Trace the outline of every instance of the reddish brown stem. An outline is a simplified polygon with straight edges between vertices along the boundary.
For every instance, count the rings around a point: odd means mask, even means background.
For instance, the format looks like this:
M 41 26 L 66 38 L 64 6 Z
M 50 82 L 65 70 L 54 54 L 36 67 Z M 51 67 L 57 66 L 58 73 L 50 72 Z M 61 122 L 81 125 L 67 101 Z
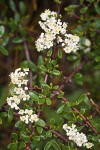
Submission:
M 54 130 L 50 130 L 53 134 L 57 136 L 58 138 L 64 142 L 64 143 L 68 141 L 68 139 L 61 135 L 58 131 Z M 49 128 L 50 127 L 46 126 L 45 125 L 44 130 L 49 130 Z
M 46 83 L 48 79 L 48 74 L 46 72 L 44 80 L 45 84 Z
M 97 135 L 98 133 L 98 131 L 96 129 L 85 116 L 81 114 L 79 110 L 74 107 L 71 107 L 72 110 L 78 113 L 81 118 L 83 119 L 87 126 L 91 128 Z M 62 97 L 62 99 L 66 104 L 69 100 L 64 97 Z M 58 95 L 59 92 L 57 91 L 56 95 Z
M 28 47 L 26 41 L 24 39 L 23 44 L 25 52 L 26 59 L 27 61 L 31 61 L 31 60 Z M 32 81 L 33 75 L 31 69 L 29 72 L 29 88 L 32 88 Z
M 69 76 L 65 78 L 61 85 L 59 86 L 58 91 L 61 91 L 64 87 L 67 82 L 71 81 L 72 77 L 81 69 L 82 69 L 83 65 L 87 62 L 84 62 L 77 67 L 75 69 Z

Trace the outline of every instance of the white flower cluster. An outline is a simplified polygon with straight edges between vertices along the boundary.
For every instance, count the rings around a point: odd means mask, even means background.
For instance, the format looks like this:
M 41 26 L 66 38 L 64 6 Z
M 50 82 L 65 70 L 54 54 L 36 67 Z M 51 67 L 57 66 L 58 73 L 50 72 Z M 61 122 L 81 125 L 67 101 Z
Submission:
M 36 123 L 38 120 L 38 116 L 35 114 L 33 114 L 33 110 L 24 109 L 26 110 L 24 111 L 25 110 L 20 110 L 19 113 L 20 114 L 23 116 L 20 116 L 20 120 L 26 123 L 27 125 L 30 121 L 32 124 L 35 120 Z
M 88 141 L 88 140 L 85 134 L 81 132 L 81 133 L 78 132 L 76 128 L 76 125 L 72 124 L 72 126 L 67 126 L 69 125 L 65 124 L 64 123 L 63 128 L 66 132 L 66 134 L 69 138 L 69 140 L 71 140 L 76 143 L 77 146 L 82 147 L 80 146 L 84 146 L 88 149 L 89 149 L 93 148 L 91 147 L 94 146 L 94 144 L 89 142 Z
M 45 32 L 46 33 L 41 33 L 40 37 L 39 37 L 35 43 L 36 47 L 39 52 L 45 49 L 48 49 L 54 46 L 55 45 L 55 41 L 57 38 L 57 42 L 58 46 L 61 45 L 62 45 L 63 49 L 66 53 L 74 52 L 78 50 L 79 48 L 78 44 L 79 40 L 79 37 L 75 35 L 69 34 L 67 34 L 67 23 L 61 21 L 61 19 L 57 19 L 57 13 L 53 11 L 52 13 L 50 10 L 45 10 L 45 12 L 40 15 L 42 21 L 39 21 L 39 23 L 41 27 Z
M 11 108 L 20 111 L 17 113 L 24 116 L 20 116 L 21 121 L 25 121 L 23 122 L 28 123 L 29 121 L 33 123 L 33 121 L 37 121 L 38 119 L 37 115 L 36 114 L 32 114 L 33 112 L 33 110 L 27 110 L 26 108 L 25 112 L 23 109 L 20 109 L 20 105 L 21 101 L 26 101 L 28 100 L 29 102 L 30 97 L 28 93 L 28 89 L 27 85 L 28 81 L 26 78 L 26 77 L 28 74 L 29 69 L 28 68 L 24 68 L 22 71 L 21 68 L 19 68 L 14 71 L 16 72 L 13 72 L 10 74 L 11 82 L 14 86 L 13 92 L 11 97 L 7 97 L 7 102 L 8 104 Z

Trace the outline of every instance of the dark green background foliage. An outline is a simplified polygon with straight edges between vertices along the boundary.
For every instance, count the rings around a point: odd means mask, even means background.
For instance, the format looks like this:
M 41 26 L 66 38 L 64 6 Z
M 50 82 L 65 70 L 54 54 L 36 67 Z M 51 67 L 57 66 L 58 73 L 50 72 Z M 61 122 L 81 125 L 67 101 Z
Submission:
M 80 112 L 90 120 L 91 124 L 95 127 L 98 132 L 100 132 L 100 120 L 99 116 L 100 112 L 99 102 L 100 96 L 100 52 L 100 13 L 99 0 L 62 0 L 62 2 L 59 0 L 15 0 L 0 0 L 0 150 L 4 150 L 8 149 L 15 150 L 23 150 L 31 138 L 31 144 L 30 146 L 32 150 L 49 150 L 47 149 L 54 150 L 72 150 L 85 149 L 83 148 L 77 148 L 77 146 L 71 142 L 62 143 L 64 142 L 58 138 L 53 134 L 52 130 L 58 130 L 62 135 L 66 136 L 62 128 L 62 125 L 67 122 L 72 123 L 76 123 L 77 125 L 81 125 L 78 129 L 88 135 L 88 139 L 96 145 L 92 148 L 95 150 L 99 150 L 100 146 L 98 141 L 99 137 L 99 134 L 95 134 L 90 128 L 88 128 L 84 122 L 77 113 L 72 111 L 71 108 L 75 106 Z M 13 117 L 13 111 L 9 110 L 7 114 L 8 107 L 6 103 L 6 99 L 9 94 L 9 87 L 8 85 L 10 81 L 9 76 L 10 72 L 14 71 L 17 67 L 28 67 L 32 70 L 33 74 L 33 86 L 35 86 L 43 88 L 43 94 L 39 97 L 38 91 L 34 92 L 30 92 L 32 103 L 35 98 L 35 104 L 43 104 L 42 108 L 40 108 L 42 121 L 41 119 L 35 127 L 30 129 L 23 123 L 19 121 L 17 117 Z M 35 47 L 35 41 L 38 37 L 42 31 L 39 26 L 38 22 L 40 19 L 40 15 L 45 9 L 49 9 L 53 11 L 57 11 L 59 4 L 61 8 L 62 20 L 68 23 L 68 33 L 76 34 L 81 38 L 80 42 L 81 48 L 77 53 L 65 54 L 62 49 L 58 50 L 57 58 L 55 60 L 51 60 L 50 57 L 52 53 L 52 50 L 42 52 L 38 53 Z M 59 95 L 51 101 L 50 98 L 51 94 L 50 90 L 57 90 L 58 85 L 62 83 L 62 78 L 70 75 L 76 67 L 84 62 L 84 64 L 80 70 L 74 74 L 70 81 L 66 83 L 63 91 L 61 91 Z M 26 57 L 25 52 L 25 42 L 26 42 L 29 50 L 31 61 Z M 45 73 L 49 74 L 48 84 L 44 84 L 43 81 Z M 67 105 L 61 101 L 63 95 L 70 100 Z M 92 42 L 91 43 L 90 47 L 85 45 L 85 40 L 88 39 Z M 45 130 L 45 121 L 47 125 L 50 125 L 50 130 Z M 86 52 L 86 48 L 90 48 L 90 51 Z M 35 132 L 34 134 L 31 134 L 34 128 Z M 34 109 L 37 109 L 36 105 Z

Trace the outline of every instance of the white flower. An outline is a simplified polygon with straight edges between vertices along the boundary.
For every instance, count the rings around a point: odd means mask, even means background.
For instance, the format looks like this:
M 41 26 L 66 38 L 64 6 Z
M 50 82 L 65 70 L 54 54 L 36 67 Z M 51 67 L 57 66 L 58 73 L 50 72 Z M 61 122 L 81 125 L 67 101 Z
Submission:
M 28 87 L 23 88 L 26 90 L 28 90 Z
M 58 48 L 61 43 L 63 50 L 67 53 L 76 52 L 79 48 L 79 44 L 78 46 L 79 41 L 79 37 L 75 35 L 69 34 L 67 34 L 67 23 L 61 21 L 61 19 L 57 19 L 57 14 L 56 12 L 52 12 L 49 10 L 45 10 L 45 12 L 40 15 L 42 21 L 39 21 L 40 28 L 41 27 L 44 31 L 44 33 L 41 33 L 41 34 L 35 43 L 35 45 L 37 49 L 38 53 L 39 52 L 45 49 L 49 49 L 53 47 L 55 43 L 55 41 L 57 42 L 58 46 Z
M 20 116 L 20 120 L 24 122 L 25 120 L 25 116 Z
M 64 130 L 66 130 L 68 126 L 67 124 L 64 124 L 63 127 Z
M 91 149 L 94 145 L 93 143 L 88 142 L 83 145 L 86 146 L 87 149 Z
M 84 45 L 88 47 L 92 46 L 91 45 L 91 41 L 89 39 L 85 39 Z
M 88 147 L 88 149 L 92 147 L 94 144 L 93 144 L 89 142 L 88 142 L 87 138 L 85 134 L 81 132 L 81 133 L 78 132 L 76 128 L 76 125 L 72 124 L 72 126 L 67 126 L 69 125 L 65 124 L 64 123 L 63 128 L 66 132 L 67 137 L 68 135 L 69 140 L 71 140 L 75 143 L 76 143 L 77 146 L 81 147 L 82 146 L 86 146 L 87 149 Z
M 29 116 L 27 115 L 25 115 L 25 123 L 28 124 L 29 122 Z
M 7 98 L 7 102 L 9 106 L 13 109 L 18 110 L 18 114 L 20 115 L 20 120 L 26 123 L 27 125 L 29 122 L 33 123 L 34 121 L 38 121 L 38 116 L 35 114 L 33 114 L 33 110 L 29 109 L 26 109 L 24 110 L 19 107 L 20 105 L 21 107 L 23 106 L 23 102 L 22 105 L 19 104 L 22 102 L 20 101 L 25 101 L 30 99 L 30 97 L 27 90 L 28 90 L 27 84 L 28 80 L 26 80 L 26 76 L 27 76 L 29 70 L 28 68 L 24 68 L 22 72 L 21 69 L 22 68 L 19 68 L 14 71 L 16 72 L 12 72 L 10 75 L 11 80 L 12 84 L 16 85 L 15 86 L 13 92 L 15 93 L 12 93 L 13 96 Z
M 21 69 L 22 68 L 19 68 L 14 71 L 16 72 L 13 72 L 10 74 L 11 82 L 14 84 L 18 85 L 18 87 L 22 87 L 20 86 L 24 84 L 27 85 L 28 80 L 25 79 L 25 73 L 26 75 L 27 71 L 22 72 Z M 25 70 L 25 69 L 24 68 L 24 70 Z
M 48 49 L 52 47 L 53 45 L 53 40 L 56 38 L 54 34 L 50 33 L 46 33 L 46 34 L 41 33 L 40 37 L 38 39 L 35 43 L 35 44 L 37 48 L 37 50 L 38 52 L 43 50 L 44 49 Z
M 35 121 L 36 123 L 38 120 L 38 116 L 35 114 L 30 116 L 30 121 L 33 122 Z
M 24 110 L 22 108 L 18 113 L 22 115 L 24 114 Z

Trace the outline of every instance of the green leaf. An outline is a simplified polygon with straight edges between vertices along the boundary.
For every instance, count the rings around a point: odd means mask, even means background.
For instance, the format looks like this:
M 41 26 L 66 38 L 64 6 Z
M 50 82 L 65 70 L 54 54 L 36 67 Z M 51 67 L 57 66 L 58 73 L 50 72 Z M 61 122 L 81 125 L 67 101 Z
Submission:
M 51 146 L 51 142 L 47 142 L 44 148 L 44 150 L 49 150 L 49 149 Z
M 54 71 L 51 71 L 51 74 L 58 76 L 60 75 L 60 71 L 56 70 L 52 70 Z
M 51 49 L 47 52 L 47 56 L 51 56 L 52 54 L 52 49 Z
M 57 142 L 53 140 L 51 142 L 54 149 L 57 150 L 61 150 L 61 149 Z
M 9 0 L 9 5 L 11 9 L 11 10 L 15 12 L 16 11 L 16 7 L 14 1 L 13 0 Z
M 33 63 L 35 62 L 29 61 L 22 61 L 24 62 L 20 62 L 22 63 L 20 64 L 22 68 L 26 68 L 26 67 L 33 71 L 33 72 L 37 72 L 37 66 Z
M 43 130 L 43 128 L 41 127 L 37 127 L 37 132 L 40 134 L 42 134 Z
M 95 59 L 96 62 L 100 62 L 100 56 L 97 56 Z
M 8 52 L 4 47 L 0 46 L 0 50 L 3 54 L 8 56 L 9 53 Z
M 20 120 L 16 122 L 15 126 L 16 128 L 20 128 L 22 124 L 21 120 Z
M 74 79 L 77 79 L 78 80 L 82 78 L 82 74 L 80 73 L 76 73 L 74 77 Z
M 47 131 L 46 133 L 46 137 L 50 137 L 51 139 L 52 135 L 52 132 L 51 131 Z
M 48 95 L 49 91 L 49 87 L 48 86 L 44 86 L 43 89 L 43 93 L 45 96 Z
M 86 102 L 84 103 L 88 104 L 88 98 L 86 94 L 82 94 L 76 102 L 78 104 L 82 102 Z
M 44 65 L 44 61 L 42 56 L 39 56 L 38 61 L 38 66 L 42 65 L 43 63 Z
M 16 133 L 12 133 L 11 135 L 14 141 L 17 141 L 18 139 L 18 135 Z
M 20 15 L 17 11 L 14 16 L 15 25 L 16 24 L 20 21 Z
M 51 118 L 50 120 L 50 124 L 53 125 L 55 124 L 55 118 Z
M 20 12 L 23 16 L 25 14 L 26 8 L 25 4 L 22 0 L 21 2 L 20 0 L 19 5 Z
M 37 72 L 37 67 L 32 61 L 28 61 L 27 63 L 29 68 L 34 72 Z
M 46 70 L 45 66 L 41 65 L 39 66 L 40 70 L 41 70 L 45 72 L 47 72 L 47 68 Z
M 73 78 L 74 81 L 77 85 L 82 86 L 83 84 L 83 77 L 81 73 L 76 73 Z
M 11 150 L 17 150 L 17 143 L 10 143 L 7 148 Z
M 46 103 L 47 105 L 51 105 L 52 103 L 52 101 L 48 98 L 46 98 Z
M 86 13 L 88 9 L 88 7 L 84 7 L 79 11 L 82 13 Z
M 48 70 L 52 70 L 53 68 L 52 63 L 50 62 L 48 62 L 46 66 L 46 67 Z
M 0 39 L 2 37 L 5 31 L 5 30 L 4 26 L 0 26 Z
M 60 4 L 61 2 L 61 0 L 54 0 L 55 2 Z
M 19 149 L 21 150 L 25 148 L 26 147 L 26 143 L 24 142 L 20 142 Z
M 13 111 L 14 110 L 10 109 L 8 111 L 8 121 L 11 122 L 13 118 Z
M 62 50 L 60 49 L 58 49 L 58 58 L 62 58 Z
M 92 136 L 92 140 L 95 141 L 99 141 L 99 137 L 96 136 Z
M 41 119 L 40 119 L 35 123 L 38 125 L 42 127 L 46 126 L 45 125 L 45 122 Z
M 30 141 L 30 137 L 26 135 L 26 132 L 22 131 L 21 130 L 20 134 L 22 138 L 22 140 L 23 138 L 26 143 Z
M 8 113 L 7 115 L 7 112 L 2 112 L 1 111 L 0 116 L 4 118 L 7 117 Z
M 64 108 L 64 105 L 63 105 L 57 110 L 57 114 L 63 113 L 62 112 Z
M 99 2 L 95 3 L 94 2 L 95 9 L 98 14 L 100 14 L 100 11 Z
M 34 138 L 34 142 L 35 141 L 39 142 L 40 140 L 40 136 L 34 136 L 33 140 Z
M 64 94 L 64 92 L 60 92 L 58 95 L 58 98 L 62 98 Z
M 7 46 L 8 43 L 10 39 L 10 37 L 4 37 L 2 40 L 2 46 L 5 46 L 3 47 Z
M 34 100 L 32 101 L 39 101 L 39 98 L 37 94 L 33 92 L 29 92 L 30 97 Z
M 44 104 L 45 100 L 45 98 L 40 98 L 38 102 L 38 104 Z
M 0 116 L 0 124 L 2 124 L 2 118 Z
M 90 121 L 95 128 L 96 126 L 97 131 L 100 132 L 100 117 L 95 117 L 90 120 Z
M 73 55 L 70 56 L 69 57 L 68 55 L 67 60 L 71 61 L 75 61 L 77 58 L 77 56 Z
M 15 38 L 11 41 L 16 44 L 22 43 L 23 41 L 23 39 L 18 37 Z

